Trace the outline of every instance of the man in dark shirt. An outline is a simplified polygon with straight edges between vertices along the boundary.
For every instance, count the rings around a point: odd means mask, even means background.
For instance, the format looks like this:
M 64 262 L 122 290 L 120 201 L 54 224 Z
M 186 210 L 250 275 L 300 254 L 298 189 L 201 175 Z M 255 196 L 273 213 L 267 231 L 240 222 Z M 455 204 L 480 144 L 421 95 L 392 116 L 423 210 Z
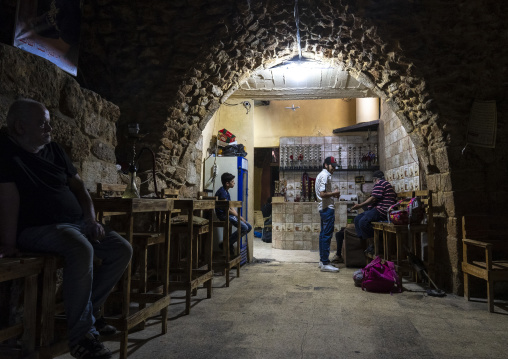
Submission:
M 216 191 L 215 196 L 220 200 L 225 200 L 232 201 L 229 193 L 229 189 L 233 188 L 235 184 L 234 180 L 235 176 L 230 173 L 226 172 L 221 175 L 221 182 L 223 186 Z M 233 208 L 230 207 L 228 213 L 226 210 L 217 208 L 216 213 L 217 218 L 222 221 L 225 220 L 227 215 L 229 215 L 229 220 L 232 225 L 238 229 L 239 226 L 237 216 L 237 211 Z M 244 218 L 240 216 L 241 236 L 245 235 L 251 231 L 252 227 Z M 230 239 L 229 249 L 232 256 L 234 256 L 234 243 L 236 243 L 238 239 L 238 230 L 231 234 Z M 218 245 L 222 250 L 222 242 Z
M 111 352 L 98 340 L 99 332 L 115 331 L 114 327 L 108 326 L 100 317 L 100 308 L 126 268 L 132 255 L 132 249 L 129 243 L 115 232 L 106 230 L 95 219 L 95 212 L 90 196 L 70 159 L 59 145 L 51 141 L 50 113 L 42 103 L 22 98 L 12 103 L 7 116 L 8 136 L 0 135 L 0 232 L 0 257 L 16 256 L 18 249 L 31 252 L 54 253 L 64 256 L 65 262 L 63 284 L 64 303 L 69 333 L 69 343 L 71 355 L 81 358 L 111 358 Z M 101 265 L 93 271 L 93 257 L 101 258 Z
M 396 194 L 391 184 L 384 179 L 384 173 L 379 170 L 373 173 L 374 186 L 370 197 L 362 203 L 357 204 L 350 208 L 353 210 L 368 206 L 368 209 L 364 212 L 355 217 L 354 223 L 356 232 L 359 237 L 363 239 L 373 238 L 374 232 L 371 222 L 385 221 L 387 218 L 387 209 L 396 202 Z M 374 246 L 370 246 L 367 251 L 372 252 Z

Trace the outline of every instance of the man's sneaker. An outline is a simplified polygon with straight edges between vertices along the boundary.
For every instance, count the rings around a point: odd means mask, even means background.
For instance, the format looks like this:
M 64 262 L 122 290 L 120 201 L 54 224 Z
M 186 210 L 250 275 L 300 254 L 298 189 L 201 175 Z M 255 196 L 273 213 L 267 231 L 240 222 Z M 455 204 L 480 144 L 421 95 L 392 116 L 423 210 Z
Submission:
M 322 268 L 323 264 L 320 260 L 318 267 L 320 270 Z
M 333 263 L 342 263 L 344 262 L 343 257 L 336 254 L 335 254 L 331 261 Z
M 113 326 L 107 323 L 103 317 L 99 317 L 101 318 L 96 319 L 94 326 L 101 336 L 107 336 L 115 334 L 118 330 Z
M 96 336 L 88 332 L 79 343 L 70 348 L 70 353 L 73 357 L 81 359 L 108 359 L 112 357 L 112 353 L 98 340 Z
M 374 253 L 374 245 L 371 244 L 371 246 L 370 244 L 364 252 L 365 254 L 369 254 L 373 255 Z
M 321 270 L 323 272 L 339 272 L 339 268 L 335 267 L 334 266 L 330 264 L 325 264 L 327 265 L 322 265 Z

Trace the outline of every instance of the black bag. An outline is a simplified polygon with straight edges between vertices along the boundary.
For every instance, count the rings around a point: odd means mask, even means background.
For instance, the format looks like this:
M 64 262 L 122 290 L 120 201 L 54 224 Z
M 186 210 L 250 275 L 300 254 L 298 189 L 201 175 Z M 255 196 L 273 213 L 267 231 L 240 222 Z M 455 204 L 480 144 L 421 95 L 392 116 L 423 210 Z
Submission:
M 247 153 L 243 144 L 237 144 L 235 145 L 229 145 L 225 147 L 222 147 L 222 155 L 228 157 L 237 157 L 235 156 L 246 157 Z

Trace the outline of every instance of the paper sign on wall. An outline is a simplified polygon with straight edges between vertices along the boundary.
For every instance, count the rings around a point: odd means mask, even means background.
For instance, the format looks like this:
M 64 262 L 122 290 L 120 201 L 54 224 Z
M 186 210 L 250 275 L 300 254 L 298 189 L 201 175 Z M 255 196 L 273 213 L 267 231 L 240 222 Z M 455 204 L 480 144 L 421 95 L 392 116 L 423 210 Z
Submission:
M 469 144 L 483 147 L 494 148 L 495 144 L 497 127 L 497 116 L 496 101 L 475 101 L 472 106 L 467 135 L 467 143 Z

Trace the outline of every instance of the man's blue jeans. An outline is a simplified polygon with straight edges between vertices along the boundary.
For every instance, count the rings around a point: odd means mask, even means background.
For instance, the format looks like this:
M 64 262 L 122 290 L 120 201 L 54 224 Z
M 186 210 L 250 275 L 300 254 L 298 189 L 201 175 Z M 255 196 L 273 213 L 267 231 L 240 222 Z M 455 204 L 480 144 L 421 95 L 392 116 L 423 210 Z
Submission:
M 325 265 L 330 263 L 329 257 L 330 251 L 330 244 L 334 229 L 335 215 L 335 209 L 327 208 L 319 211 L 321 219 L 321 229 L 319 237 L 319 245 L 320 261 Z
M 360 238 L 365 239 L 372 238 L 374 235 L 373 225 L 370 223 L 385 220 L 381 213 L 374 208 L 366 211 L 356 216 L 354 221 L 356 233 Z
M 93 314 L 99 312 L 101 306 L 105 301 L 111 290 L 123 274 L 132 256 L 132 249 L 129 242 L 113 231 L 106 231 L 106 236 L 98 243 L 91 243 L 83 233 L 79 224 L 69 224 L 65 223 L 28 228 L 22 231 L 17 241 L 18 246 L 23 250 L 35 252 L 54 253 L 63 256 L 65 260 L 65 265 L 63 273 L 63 290 L 65 310 L 69 332 L 69 345 L 73 347 L 87 333 L 98 334 L 94 326 L 95 319 Z M 101 265 L 94 270 L 93 265 L 94 256 L 102 260 Z

